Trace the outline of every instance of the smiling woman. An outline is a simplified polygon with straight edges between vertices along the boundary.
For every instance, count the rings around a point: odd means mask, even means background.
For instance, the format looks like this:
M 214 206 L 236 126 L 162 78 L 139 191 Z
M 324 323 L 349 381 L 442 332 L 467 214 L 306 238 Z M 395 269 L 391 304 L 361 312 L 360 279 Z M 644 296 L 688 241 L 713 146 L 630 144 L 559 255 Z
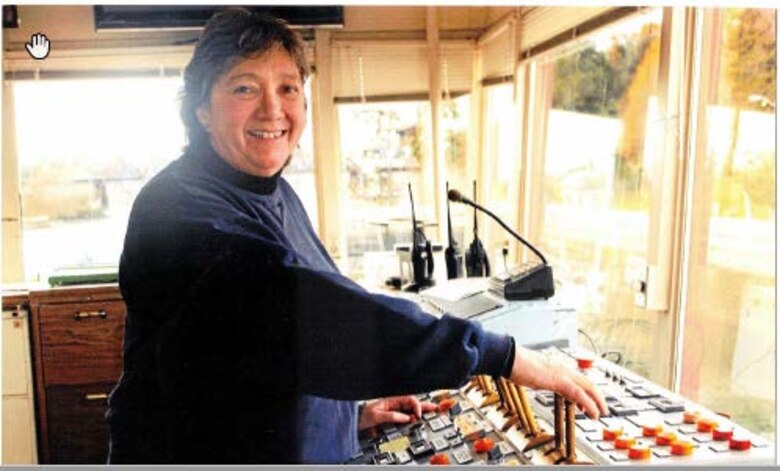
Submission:
M 212 90 L 209 103 L 201 105 L 197 110 L 197 117 L 209 134 L 212 146 L 232 167 L 256 176 L 267 177 L 277 173 L 286 163 L 297 145 L 306 121 L 306 114 L 302 78 L 289 54 L 283 49 L 277 47 L 259 56 L 240 61 L 218 79 Z

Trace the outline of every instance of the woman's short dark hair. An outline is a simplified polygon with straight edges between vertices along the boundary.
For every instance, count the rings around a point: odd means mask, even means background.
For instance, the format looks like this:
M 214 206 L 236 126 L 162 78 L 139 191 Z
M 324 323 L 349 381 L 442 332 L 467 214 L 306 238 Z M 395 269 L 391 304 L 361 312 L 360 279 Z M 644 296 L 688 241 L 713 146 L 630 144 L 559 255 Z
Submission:
M 296 65 L 303 81 L 308 78 L 309 70 L 303 39 L 282 20 L 244 8 L 232 7 L 216 12 L 207 23 L 196 46 L 192 57 L 184 71 L 184 84 L 180 114 L 186 130 L 188 146 L 206 137 L 207 133 L 197 118 L 196 111 L 201 105 L 208 103 L 212 87 L 221 75 L 229 70 L 239 59 L 255 57 L 277 47 L 281 47 L 288 52 Z

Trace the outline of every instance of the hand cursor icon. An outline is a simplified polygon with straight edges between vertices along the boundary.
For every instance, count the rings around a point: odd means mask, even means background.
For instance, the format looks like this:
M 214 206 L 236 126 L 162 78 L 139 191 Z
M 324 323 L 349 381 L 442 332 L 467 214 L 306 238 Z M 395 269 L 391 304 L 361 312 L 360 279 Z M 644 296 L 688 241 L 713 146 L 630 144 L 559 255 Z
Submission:
M 31 43 L 25 43 L 25 46 L 28 52 L 33 59 L 40 60 L 45 59 L 49 55 L 50 49 L 50 42 L 44 34 L 36 33 L 31 36 Z

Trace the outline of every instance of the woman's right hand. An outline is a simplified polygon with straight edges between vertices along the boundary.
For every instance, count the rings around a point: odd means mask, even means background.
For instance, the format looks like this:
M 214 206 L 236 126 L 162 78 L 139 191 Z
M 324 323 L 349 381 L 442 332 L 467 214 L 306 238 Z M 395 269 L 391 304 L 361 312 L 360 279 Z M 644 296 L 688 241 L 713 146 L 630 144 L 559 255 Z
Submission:
M 517 345 L 510 380 L 519 385 L 539 389 L 552 391 L 560 394 L 565 398 L 573 402 L 591 418 L 597 419 L 600 414 L 608 415 L 609 411 L 604 397 L 595 385 L 582 374 L 538 352 Z

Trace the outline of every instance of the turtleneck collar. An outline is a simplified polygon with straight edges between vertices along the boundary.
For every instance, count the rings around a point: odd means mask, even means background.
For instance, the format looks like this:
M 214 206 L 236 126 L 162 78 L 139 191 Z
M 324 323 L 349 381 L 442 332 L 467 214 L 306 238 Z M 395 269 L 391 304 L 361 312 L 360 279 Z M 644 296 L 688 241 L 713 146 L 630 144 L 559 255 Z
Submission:
M 262 177 L 249 174 L 238 170 L 232 167 L 219 156 L 208 141 L 189 144 L 184 154 L 194 160 L 208 172 L 216 176 L 222 180 L 241 188 L 257 194 L 268 195 L 274 193 L 278 185 L 278 181 L 284 168 L 280 169 L 277 173 L 269 177 Z

